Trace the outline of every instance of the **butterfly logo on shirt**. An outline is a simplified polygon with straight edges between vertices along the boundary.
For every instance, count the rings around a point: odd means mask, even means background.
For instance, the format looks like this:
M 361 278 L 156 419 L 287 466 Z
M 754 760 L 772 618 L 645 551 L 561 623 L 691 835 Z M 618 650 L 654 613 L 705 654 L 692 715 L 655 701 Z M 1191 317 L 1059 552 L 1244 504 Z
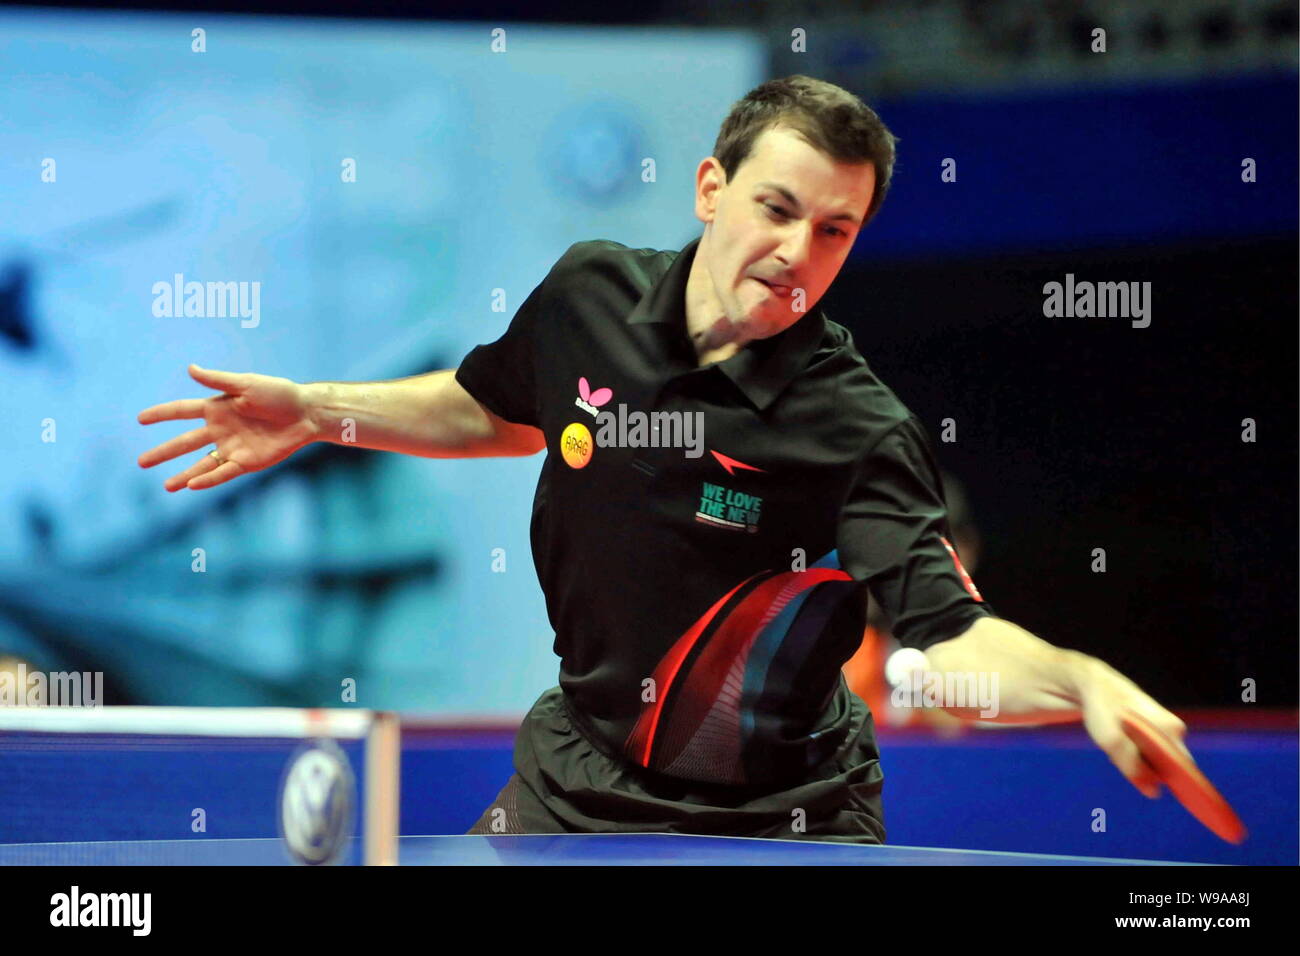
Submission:
M 584 377 L 579 377 L 578 382 L 579 395 L 575 400 L 575 404 L 594 417 L 599 416 L 598 408 L 611 400 L 613 396 L 612 390 L 606 386 L 592 391 L 588 380 Z

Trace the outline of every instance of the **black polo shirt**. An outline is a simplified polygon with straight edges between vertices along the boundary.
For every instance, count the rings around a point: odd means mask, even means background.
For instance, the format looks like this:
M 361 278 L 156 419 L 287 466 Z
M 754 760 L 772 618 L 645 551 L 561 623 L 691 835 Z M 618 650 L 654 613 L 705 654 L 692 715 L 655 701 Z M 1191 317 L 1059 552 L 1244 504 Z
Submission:
M 750 343 L 728 359 L 701 368 L 685 328 L 685 289 L 698 238 L 679 252 L 627 248 L 609 240 L 572 245 L 521 307 L 501 339 L 470 351 L 455 374 L 465 389 L 499 417 L 542 429 L 548 446 L 536 492 L 531 528 L 534 559 L 553 628 L 565 705 L 584 734 L 605 755 L 667 777 L 718 784 L 777 785 L 814 775 L 851 731 L 842 665 L 861 643 L 868 586 L 903 644 L 923 649 L 960 633 L 990 611 L 952 551 L 940 481 L 923 427 L 867 366 L 847 330 L 815 309 L 779 335 Z M 869 719 L 854 733 L 872 734 Z

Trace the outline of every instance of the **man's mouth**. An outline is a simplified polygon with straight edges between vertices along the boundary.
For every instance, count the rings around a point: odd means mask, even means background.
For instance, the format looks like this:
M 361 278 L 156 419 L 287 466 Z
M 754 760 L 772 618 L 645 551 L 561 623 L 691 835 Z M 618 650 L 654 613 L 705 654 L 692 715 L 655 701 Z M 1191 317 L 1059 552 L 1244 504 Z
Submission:
M 760 279 L 755 280 L 766 287 L 776 295 L 784 297 L 789 295 L 790 291 L 789 287 L 781 285 L 776 285 Z

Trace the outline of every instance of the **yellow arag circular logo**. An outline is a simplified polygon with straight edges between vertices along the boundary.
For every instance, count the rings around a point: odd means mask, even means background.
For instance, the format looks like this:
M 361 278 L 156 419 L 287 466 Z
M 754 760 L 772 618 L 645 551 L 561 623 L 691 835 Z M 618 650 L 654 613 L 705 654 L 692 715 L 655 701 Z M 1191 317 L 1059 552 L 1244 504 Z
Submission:
M 574 422 L 567 426 L 561 436 L 561 451 L 565 461 L 571 467 L 576 469 L 584 467 L 589 463 L 593 452 L 593 441 L 590 432 L 582 423 Z

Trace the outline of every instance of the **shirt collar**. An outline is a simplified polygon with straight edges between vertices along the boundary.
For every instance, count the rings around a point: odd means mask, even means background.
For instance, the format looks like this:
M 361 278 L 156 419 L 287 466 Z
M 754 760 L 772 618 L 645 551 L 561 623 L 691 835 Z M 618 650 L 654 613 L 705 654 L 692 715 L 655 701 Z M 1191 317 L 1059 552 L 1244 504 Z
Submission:
M 748 343 L 734 355 L 717 365 L 741 390 L 759 411 L 766 409 L 796 376 L 805 369 L 812 354 L 822 340 L 825 330 L 825 317 L 818 307 L 777 335 Z M 686 245 L 674 259 L 667 270 L 642 297 L 626 318 L 631 325 L 656 325 L 686 340 L 685 295 L 688 276 L 700 241 L 699 237 Z

